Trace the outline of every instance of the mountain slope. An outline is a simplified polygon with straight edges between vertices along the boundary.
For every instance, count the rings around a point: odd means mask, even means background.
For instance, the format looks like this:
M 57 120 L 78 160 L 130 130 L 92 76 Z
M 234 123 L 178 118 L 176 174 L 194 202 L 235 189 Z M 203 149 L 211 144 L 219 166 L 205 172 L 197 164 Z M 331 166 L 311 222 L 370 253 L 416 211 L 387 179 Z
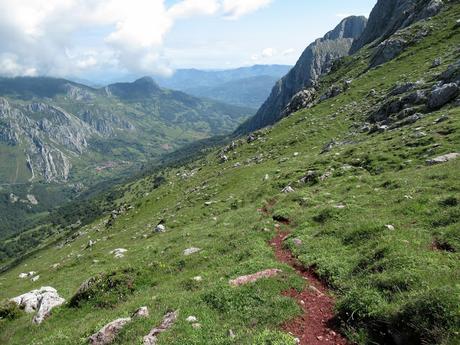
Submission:
M 332 65 L 333 61 L 340 57 L 347 55 L 354 39 L 359 38 L 365 27 L 368 20 L 364 17 L 350 17 L 345 19 L 333 30 L 328 33 L 322 38 L 309 45 L 303 53 L 295 66 L 287 75 L 277 82 L 269 97 L 261 107 L 255 116 L 238 128 L 237 133 L 247 133 L 261 128 L 273 124 L 283 117 L 281 113 L 291 100 L 294 95 L 305 88 L 312 87 L 317 79 L 323 74 L 328 72 Z
M 257 109 L 268 96 L 275 81 L 287 73 L 291 67 L 282 65 L 255 65 L 255 66 L 219 71 L 204 71 L 193 69 L 181 69 L 176 71 L 171 77 L 158 79 L 161 86 L 183 91 L 189 94 L 199 97 L 218 100 L 225 103 Z
M 280 231 L 294 230 L 283 242 L 305 267 L 312 270 L 331 287 L 336 301 L 336 323 L 352 342 L 360 344 L 459 344 L 460 318 L 460 270 L 459 197 L 460 141 L 460 115 L 459 98 L 460 64 L 458 52 L 460 5 L 456 2 L 449 5 L 430 21 L 422 21 L 406 28 L 402 34 L 418 37 L 397 57 L 383 63 L 377 68 L 370 68 L 376 48 L 366 47 L 352 57 L 344 58 L 332 72 L 318 81 L 318 93 L 322 94 L 335 84 L 352 80 L 348 89 L 283 119 L 273 127 L 259 131 L 184 166 L 169 168 L 115 189 L 110 212 L 88 225 L 74 230 L 46 248 L 34 253 L 0 276 L 0 298 L 10 298 L 47 284 L 55 287 L 61 296 L 73 302 L 54 309 L 50 317 L 31 331 L 31 316 L 6 305 L 1 310 L 9 317 L 0 321 L 0 342 L 7 344 L 39 343 L 46 344 L 85 344 L 89 336 L 111 321 L 131 315 L 139 306 L 149 306 L 150 316 L 132 320 L 116 337 L 115 344 L 137 343 L 171 311 L 180 310 L 175 324 L 159 335 L 158 344 L 229 344 L 260 345 L 272 342 L 289 345 L 297 343 L 289 334 L 280 333 L 304 310 L 289 297 L 307 288 L 316 296 L 317 292 L 289 266 L 278 262 L 268 242 Z M 276 276 L 238 287 L 229 285 L 228 280 L 267 269 L 282 269 Z M 91 276 L 96 282 L 86 294 L 74 293 Z M 37 271 L 39 280 L 19 279 L 19 273 Z M 319 344 L 331 335 L 314 334 Z M 166 233 L 152 230 L 160 223 L 165 226 Z M 116 258 L 113 250 L 118 248 L 127 250 Z M 443 61 L 433 68 L 433 61 L 441 57 Z

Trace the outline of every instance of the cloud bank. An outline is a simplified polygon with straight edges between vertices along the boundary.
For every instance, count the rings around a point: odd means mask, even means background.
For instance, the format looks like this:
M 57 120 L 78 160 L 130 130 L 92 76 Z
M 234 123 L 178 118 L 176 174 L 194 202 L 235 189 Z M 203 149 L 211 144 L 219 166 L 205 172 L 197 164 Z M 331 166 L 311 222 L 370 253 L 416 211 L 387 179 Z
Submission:
M 216 16 L 234 20 L 267 6 L 272 0 L 182 0 L 169 7 L 163 0 L 0 0 L 0 75 L 7 76 L 28 75 L 76 76 L 84 72 L 106 68 L 122 70 L 132 73 L 140 73 L 165 74 L 169 72 L 169 62 L 163 57 L 162 50 L 165 37 L 177 21 L 196 16 Z

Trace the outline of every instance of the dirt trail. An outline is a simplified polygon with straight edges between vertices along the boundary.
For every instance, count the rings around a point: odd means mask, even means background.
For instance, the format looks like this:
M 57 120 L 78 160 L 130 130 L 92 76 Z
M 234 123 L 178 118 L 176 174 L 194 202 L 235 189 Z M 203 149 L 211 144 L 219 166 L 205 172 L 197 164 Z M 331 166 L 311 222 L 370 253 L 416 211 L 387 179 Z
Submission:
M 300 263 L 292 254 L 288 249 L 284 248 L 283 243 L 286 238 L 290 234 L 290 230 L 282 231 L 278 228 L 277 235 L 269 242 L 275 251 L 276 256 L 279 261 L 287 264 L 294 268 L 298 274 L 302 276 L 307 282 L 306 287 L 303 291 L 299 292 L 294 289 L 284 292 L 284 295 L 296 299 L 303 311 L 303 314 L 295 319 L 290 321 L 283 325 L 283 330 L 300 339 L 300 345 L 322 345 L 327 344 L 346 345 L 350 344 L 345 338 L 334 329 L 334 300 L 328 293 L 327 286 L 315 275 L 313 271 L 305 268 Z M 270 205 L 260 210 L 267 215 L 269 212 Z M 289 220 L 281 222 L 289 229 Z

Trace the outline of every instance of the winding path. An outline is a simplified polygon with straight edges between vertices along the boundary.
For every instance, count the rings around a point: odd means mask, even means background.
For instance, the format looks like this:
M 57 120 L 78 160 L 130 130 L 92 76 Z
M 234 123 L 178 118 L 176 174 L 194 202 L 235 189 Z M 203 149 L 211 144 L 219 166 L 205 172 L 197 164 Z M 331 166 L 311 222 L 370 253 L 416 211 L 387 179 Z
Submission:
M 291 334 L 300 340 L 300 345 L 324 345 L 328 344 L 343 345 L 348 345 L 350 344 L 341 334 L 337 332 L 334 323 L 334 300 L 328 292 L 328 288 L 315 274 L 313 270 L 305 268 L 292 254 L 288 249 L 284 247 L 283 242 L 290 235 L 289 224 L 289 220 L 278 221 L 286 226 L 287 230 L 281 230 L 277 226 L 277 235 L 269 242 L 275 252 L 276 257 L 279 261 L 289 265 L 294 268 L 296 272 L 306 280 L 306 288 L 300 292 L 294 289 L 287 290 L 283 294 L 295 299 L 303 311 L 302 315 L 294 319 L 287 322 L 282 326 L 283 330 Z M 268 205 L 261 210 L 265 215 L 269 215 L 269 209 L 273 205 Z

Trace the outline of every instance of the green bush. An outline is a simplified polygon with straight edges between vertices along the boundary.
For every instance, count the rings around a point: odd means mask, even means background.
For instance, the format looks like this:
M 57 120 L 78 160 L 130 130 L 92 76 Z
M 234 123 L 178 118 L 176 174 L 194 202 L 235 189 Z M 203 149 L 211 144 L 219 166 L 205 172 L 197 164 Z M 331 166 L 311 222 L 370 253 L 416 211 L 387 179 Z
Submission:
M 19 318 L 23 312 L 16 303 L 15 303 L 11 301 L 2 301 L 4 302 L 0 302 L 0 319 L 14 320 L 15 319 Z

